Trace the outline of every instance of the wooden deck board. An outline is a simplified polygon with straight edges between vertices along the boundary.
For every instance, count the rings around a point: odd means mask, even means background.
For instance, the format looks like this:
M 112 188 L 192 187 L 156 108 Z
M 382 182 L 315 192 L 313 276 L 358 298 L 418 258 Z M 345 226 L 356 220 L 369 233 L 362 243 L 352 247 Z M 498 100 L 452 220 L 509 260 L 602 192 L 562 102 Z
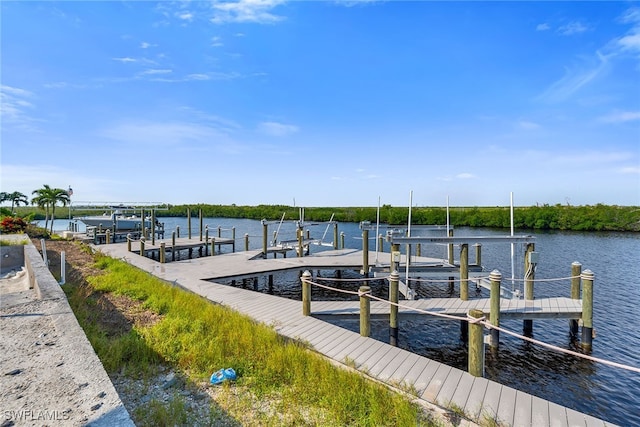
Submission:
M 601 427 L 605 425 L 603 421 L 482 378 L 476 378 L 460 370 L 370 338 L 362 337 L 357 333 L 320 320 L 323 312 L 333 312 L 332 316 L 347 315 L 358 316 L 359 302 L 312 301 L 312 316 L 303 317 L 301 301 L 288 300 L 252 290 L 252 285 L 245 289 L 218 283 L 213 281 L 258 277 L 284 270 L 330 270 L 349 269 L 360 270 L 363 252 L 355 250 L 341 250 L 330 253 L 324 252 L 301 258 L 258 259 L 260 251 L 237 252 L 162 264 L 126 250 L 126 243 L 103 245 L 99 249 L 116 258 L 125 258 L 130 263 L 168 282 L 173 282 L 214 302 L 219 303 L 271 325 L 282 335 L 311 343 L 318 352 L 341 363 L 351 359 L 357 367 L 367 369 L 367 374 L 393 385 L 413 385 L 421 398 L 434 403 L 461 408 L 477 422 L 482 423 L 486 417 L 504 421 L 512 425 Z M 578 318 L 582 312 L 581 301 L 560 296 L 560 298 L 539 298 L 532 301 L 501 299 L 502 318 Z M 470 308 L 477 308 L 489 314 L 490 298 L 473 298 L 465 302 L 457 298 L 435 298 L 400 302 L 408 307 L 399 309 L 401 321 L 404 316 L 423 316 L 415 310 L 420 309 L 464 317 Z M 372 312 L 383 318 L 389 314 L 388 303 L 372 301 Z M 192 240 L 188 245 L 201 246 L 202 242 Z M 489 296 L 483 288 L 481 296 Z

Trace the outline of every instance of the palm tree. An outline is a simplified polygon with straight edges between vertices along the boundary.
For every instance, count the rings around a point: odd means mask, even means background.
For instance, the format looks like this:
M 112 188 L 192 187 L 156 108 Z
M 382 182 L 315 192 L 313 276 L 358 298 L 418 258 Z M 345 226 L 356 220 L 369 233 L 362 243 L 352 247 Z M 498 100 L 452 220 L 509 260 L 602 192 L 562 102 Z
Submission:
M 52 188 L 48 185 L 45 184 L 41 189 L 34 190 L 33 192 L 36 196 L 32 198 L 31 204 L 37 204 L 38 206 L 46 211 L 45 218 L 45 230 L 48 226 L 49 212 L 51 212 L 51 233 L 53 233 L 53 229 L 55 214 L 55 208 L 58 203 L 61 203 L 64 207 L 71 201 L 67 190 L 59 188 Z
M 13 215 L 14 212 L 14 206 L 20 206 L 20 204 L 28 205 L 28 199 L 26 195 L 17 191 L 10 193 L 4 192 L 0 193 L 0 203 L 7 201 L 12 201 L 11 207 L 11 211 Z

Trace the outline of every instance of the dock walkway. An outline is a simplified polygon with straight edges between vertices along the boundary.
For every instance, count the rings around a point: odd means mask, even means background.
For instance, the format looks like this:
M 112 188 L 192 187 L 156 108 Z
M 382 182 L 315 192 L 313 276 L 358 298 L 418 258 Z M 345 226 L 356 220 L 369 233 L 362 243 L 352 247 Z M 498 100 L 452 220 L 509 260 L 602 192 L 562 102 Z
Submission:
M 218 278 L 238 277 L 272 273 L 279 270 L 300 269 L 360 269 L 362 265 L 362 251 L 348 249 L 322 252 L 301 258 L 255 259 L 261 251 L 239 252 L 163 264 L 127 251 L 126 243 L 95 246 L 106 255 L 121 259 L 168 282 L 173 283 L 216 302 L 227 306 L 273 327 L 279 334 L 308 343 L 317 352 L 341 364 L 353 364 L 369 376 L 392 386 L 411 387 L 420 400 L 446 408 L 459 408 L 475 422 L 512 426 L 602 427 L 610 424 L 594 417 L 480 377 L 474 377 L 466 372 L 328 323 L 314 316 L 342 313 L 353 314 L 353 308 L 346 303 L 339 308 L 334 302 L 312 301 L 312 316 L 302 316 L 302 302 L 211 282 Z M 533 305 L 513 306 L 505 299 L 504 315 L 534 316 L 544 312 L 552 313 L 551 302 L 538 304 L 538 300 L 530 301 Z M 467 308 L 453 297 L 447 304 L 443 300 L 434 301 L 437 309 L 461 313 Z M 555 299 L 554 311 L 569 316 L 576 316 L 578 308 L 563 299 Z M 379 315 L 389 307 L 379 307 L 372 301 L 372 311 L 377 310 Z M 466 302 L 470 304 L 489 304 L 483 298 Z M 390 254 L 378 254 L 382 263 L 389 262 Z M 402 303 L 421 304 L 430 300 L 402 301 Z

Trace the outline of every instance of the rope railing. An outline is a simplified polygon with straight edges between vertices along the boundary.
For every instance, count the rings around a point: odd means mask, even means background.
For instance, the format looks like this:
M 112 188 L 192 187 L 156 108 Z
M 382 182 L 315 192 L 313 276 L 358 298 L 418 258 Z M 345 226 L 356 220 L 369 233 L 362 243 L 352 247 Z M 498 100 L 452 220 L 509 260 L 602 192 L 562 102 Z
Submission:
M 386 303 L 401 308 L 424 314 L 449 320 L 465 321 L 471 324 L 481 324 L 489 330 L 494 329 L 509 335 L 546 348 L 552 350 L 606 365 L 623 369 L 638 373 L 640 373 L 640 368 L 615 362 L 566 349 L 525 336 L 501 327 L 492 325 L 484 316 L 480 318 L 473 318 L 468 315 L 464 318 L 457 316 L 434 312 L 417 308 L 407 306 L 400 303 L 395 303 L 386 299 L 374 296 L 371 292 L 349 291 L 316 283 L 317 282 L 306 280 L 309 284 L 337 292 L 351 295 L 355 295 Z

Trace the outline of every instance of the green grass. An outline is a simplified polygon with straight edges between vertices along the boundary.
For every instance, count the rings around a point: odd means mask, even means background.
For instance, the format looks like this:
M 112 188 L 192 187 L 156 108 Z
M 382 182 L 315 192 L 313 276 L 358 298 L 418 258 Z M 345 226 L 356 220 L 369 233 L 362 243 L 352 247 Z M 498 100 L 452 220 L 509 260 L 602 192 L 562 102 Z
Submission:
M 13 240 L 0 239 L 0 246 L 16 246 L 20 245 L 24 246 L 30 242 L 26 239 L 18 240 L 13 241 Z
M 271 409 L 260 413 L 260 425 L 416 426 L 434 424 L 421 408 L 406 397 L 349 370 L 337 367 L 324 358 L 309 350 L 305 344 L 282 338 L 271 328 L 225 307 L 212 303 L 201 297 L 172 286 L 122 261 L 96 254 L 97 266 L 106 273 L 87 279 L 93 289 L 76 288 L 68 291 L 70 302 L 107 371 L 124 371 L 132 375 L 150 375 L 154 365 L 168 363 L 180 369 L 195 382 L 207 381 L 212 372 L 224 367 L 233 367 L 238 374 L 232 395 L 226 405 L 218 403 L 238 420 L 258 402 L 270 402 Z M 161 315 L 161 319 L 150 327 L 135 327 L 128 333 L 115 337 L 107 335 L 98 325 L 90 294 L 95 291 L 125 295 L 140 302 L 146 308 Z M 175 412 L 174 417 L 180 418 L 179 401 L 176 408 L 162 409 Z M 149 410 L 153 411 L 154 404 L 149 404 Z M 156 415 L 145 414 L 146 419 Z

